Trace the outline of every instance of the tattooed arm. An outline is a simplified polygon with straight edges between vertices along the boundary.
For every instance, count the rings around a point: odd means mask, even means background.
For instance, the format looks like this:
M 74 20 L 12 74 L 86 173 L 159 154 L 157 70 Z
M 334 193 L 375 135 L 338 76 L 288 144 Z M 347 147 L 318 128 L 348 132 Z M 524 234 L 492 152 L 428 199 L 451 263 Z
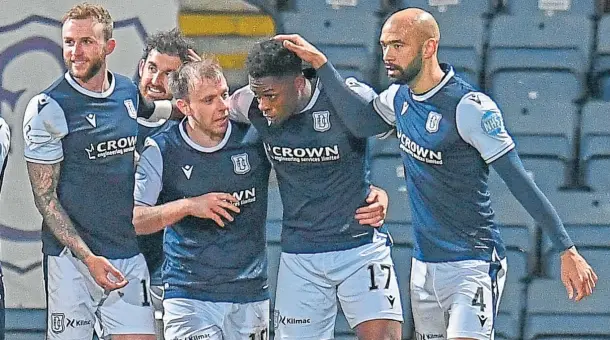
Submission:
M 60 242 L 71 250 L 73 255 L 83 261 L 93 255 L 91 251 L 79 235 L 72 222 L 60 203 L 57 196 L 56 190 L 61 168 L 61 163 L 49 164 L 40 164 L 27 162 L 27 167 L 34 195 L 34 199 L 37 209 L 41 213 L 44 222 Z
M 78 233 L 69 217 L 59 202 L 57 195 L 56 190 L 61 168 L 61 163 L 49 164 L 40 164 L 31 162 L 27 162 L 27 167 L 37 209 L 41 213 L 44 222 L 54 235 L 60 242 L 71 250 L 72 254 L 82 261 L 86 264 L 91 274 L 99 285 L 103 288 L 109 290 L 117 289 L 125 286 L 127 282 L 121 272 L 116 269 L 106 258 L 94 255 Z M 111 274 L 116 279 L 110 279 L 108 274 Z

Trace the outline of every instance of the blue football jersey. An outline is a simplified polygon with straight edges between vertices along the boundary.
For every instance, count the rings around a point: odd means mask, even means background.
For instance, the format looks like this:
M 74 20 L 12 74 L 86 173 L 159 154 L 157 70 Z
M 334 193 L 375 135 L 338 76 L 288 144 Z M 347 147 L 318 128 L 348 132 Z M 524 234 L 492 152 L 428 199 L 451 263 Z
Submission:
M 92 92 L 82 87 L 67 73 L 47 89 L 30 100 L 24 118 L 25 158 L 28 162 L 47 164 L 62 162 L 57 191 L 59 201 L 73 222 L 78 233 L 95 254 L 111 258 L 127 258 L 139 254 L 133 223 L 134 154 L 138 129 L 137 121 L 138 91 L 131 80 L 123 76 L 109 72 L 110 87 L 102 93 Z M 52 234 L 43 222 L 42 237 L 44 254 L 58 255 L 64 247 Z
M 248 121 L 258 130 L 264 143 L 265 150 L 276 172 L 283 208 L 283 217 L 281 243 L 283 252 L 294 253 L 316 253 L 349 249 L 371 242 L 375 234 L 373 227 L 360 225 L 354 217 L 356 209 L 367 204 L 365 200 L 369 190 L 369 184 L 367 178 L 367 139 L 353 136 L 338 117 L 335 110 L 321 84 L 314 79 L 315 86 L 310 102 L 300 113 L 292 115 L 279 126 L 269 123 L 258 108 L 253 92 L 247 86 L 234 93 L 231 99 L 231 109 L 234 116 Z M 373 98 L 374 92 L 368 87 L 358 94 Z M 385 227 L 379 231 L 386 232 Z
M 449 65 L 441 64 L 446 74 L 441 82 L 428 92 L 419 95 L 413 94 L 407 85 L 393 84 L 372 102 L 376 110 L 387 122 L 395 125 L 405 170 L 407 186 L 413 218 L 415 245 L 414 257 L 422 261 L 438 262 L 474 259 L 490 261 L 495 256 L 504 257 L 505 248 L 498 228 L 494 223 L 494 212 L 491 205 L 487 182 L 489 171 L 489 164 L 514 148 L 514 142 L 504 127 L 502 115 L 494 101 L 458 77 Z
M 268 299 L 267 278 L 266 237 L 265 232 L 269 175 L 271 167 L 266 157 L 263 146 L 254 129 L 246 125 L 231 122 L 224 138 L 218 146 L 211 148 L 201 147 L 190 139 L 186 132 L 185 121 L 147 139 L 145 147 L 137 166 L 134 199 L 138 205 L 152 206 L 159 205 L 188 197 L 194 197 L 213 192 L 230 193 L 239 200 L 240 213 L 236 214 L 234 222 L 227 222 L 223 229 L 212 220 L 188 216 L 165 229 L 164 247 L 165 259 L 163 267 L 163 281 L 165 288 L 165 298 L 189 298 L 207 301 L 243 303 Z

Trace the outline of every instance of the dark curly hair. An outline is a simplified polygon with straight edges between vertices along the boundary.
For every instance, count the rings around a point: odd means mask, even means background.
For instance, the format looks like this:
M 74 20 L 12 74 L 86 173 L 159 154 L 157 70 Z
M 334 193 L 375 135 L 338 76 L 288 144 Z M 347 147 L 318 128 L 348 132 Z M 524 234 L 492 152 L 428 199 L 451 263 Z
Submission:
M 298 75 L 302 74 L 302 60 L 294 53 L 285 48 L 280 41 L 272 40 L 268 40 L 257 43 L 253 46 L 248 55 L 246 62 L 246 67 L 249 75 L 254 78 L 286 76 L 287 75 Z
M 146 44 L 143 53 L 142 59 L 147 59 L 151 51 L 155 50 L 162 54 L 166 54 L 172 56 L 178 56 L 183 63 L 189 61 L 188 50 L 193 48 L 191 44 L 181 33 L 177 28 L 167 31 L 160 31 L 150 36 L 146 40 Z

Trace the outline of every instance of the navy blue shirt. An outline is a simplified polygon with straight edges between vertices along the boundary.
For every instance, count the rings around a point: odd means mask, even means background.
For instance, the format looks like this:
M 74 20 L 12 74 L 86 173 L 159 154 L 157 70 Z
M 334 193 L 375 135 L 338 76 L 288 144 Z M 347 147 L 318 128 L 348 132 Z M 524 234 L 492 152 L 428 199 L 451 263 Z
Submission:
M 224 138 L 218 146 L 211 148 L 200 147 L 186 134 L 185 121 L 147 139 L 136 172 L 136 188 L 134 196 L 136 204 L 150 206 L 159 205 L 188 197 L 194 197 L 213 192 L 230 193 L 239 200 L 240 213 L 235 215 L 235 221 L 227 223 L 223 229 L 212 220 L 188 216 L 165 229 L 164 250 L 163 281 L 165 288 L 165 298 L 188 298 L 206 301 L 243 303 L 268 299 L 267 280 L 267 266 L 265 230 L 267 207 L 267 196 L 270 166 L 255 130 L 246 125 L 231 122 Z
M 132 257 L 139 253 L 135 232 L 132 222 L 134 177 L 134 157 L 138 128 L 137 122 L 138 90 L 130 79 L 120 75 L 109 73 L 110 87 L 102 93 L 92 92 L 81 86 L 67 73 L 46 90 L 31 99 L 27 107 L 24 119 L 25 157 L 28 162 L 46 164 L 62 163 L 57 192 L 60 203 L 67 213 L 79 234 L 94 253 L 111 259 Z M 48 255 L 58 255 L 64 247 L 54 236 L 43 222 L 42 234 L 43 252 Z
M 249 121 L 259 132 L 264 143 L 265 150 L 276 172 L 283 206 L 283 219 L 281 241 L 282 251 L 290 253 L 316 253 L 349 249 L 371 242 L 379 230 L 384 237 L 385 228 L 374 229 L 369 226 L 363 226 L 354 218 L 355 212 L 359 207 L 366 205 L 365 200 L 369 191 L 367 155 L 367 139 L 353 136 L 347 129 L 339 118 L 325 91 L 314 78 L 312 97 L 308 105 L 299 113 L 292 115 L 279 125 L 270 124 L 258 108 L 254 95 L 247 86 L 233 93 L 231 108 L 235 117 Z M 360 95 L 372 97 L 375 93 L 368 89 Z

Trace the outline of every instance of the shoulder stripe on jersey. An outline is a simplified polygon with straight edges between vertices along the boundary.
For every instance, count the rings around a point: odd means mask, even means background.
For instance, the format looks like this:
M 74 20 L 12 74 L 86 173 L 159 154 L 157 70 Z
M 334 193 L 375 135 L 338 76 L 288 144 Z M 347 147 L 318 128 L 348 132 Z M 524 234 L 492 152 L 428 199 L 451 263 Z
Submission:
M 145 202 L 143 202 L 139 200 L 134 200 L 134 204 L 137 206 L 140 206 L 153 207 L 154 205 L 149 204 Z
M 502 149 L 498 152 L 484 160 L 488 165 L 502 156 L 507 153 L 515 147 L 515 146 L 514 142 L 507 145 Z
M 27 162 L 35 163 L 40 164 L 55 164 L 60 162 L 63 161 L 64 157 L 63 156 L 61 157 L 56 159 L 50 160 L 40 159 L 29 157 L 24 157 Z

